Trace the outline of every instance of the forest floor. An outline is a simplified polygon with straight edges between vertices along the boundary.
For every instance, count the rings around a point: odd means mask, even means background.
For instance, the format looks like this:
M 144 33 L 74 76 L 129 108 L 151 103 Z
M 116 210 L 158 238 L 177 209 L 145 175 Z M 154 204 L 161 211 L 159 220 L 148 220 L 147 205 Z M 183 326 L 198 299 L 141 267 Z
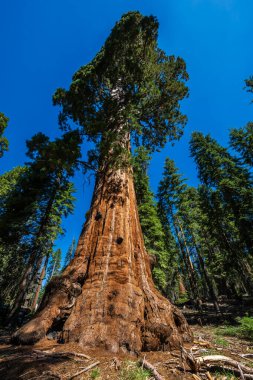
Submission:
M 0 380 L 51 380 L 55 379 L 68 380 L 113 380 L 146 380 L 157 379 L 153 374 L 149 376 L 137 365 L 142 357 L 148 362 L 151 363 L 164 380 L 199 380 L 203 379 L 212 380 L 224 380 L 253 378 L 253 341 L 245 340 L 230 336 L 228 337 L 221 334 L 223 323 L 216 321 L 219 323 L 205 325 L 195 324 L 191 326 L 194 336 L 194 343 L 184 345 L 188 353 L 193 354 L 193 358 L 217 355 L 224 355 L 239 363 L 241 367 L 246 366 L 252 370 L 252 375 L 244 377 L 237 367 L 234 372 L 229 371 L 220 363 L 214 367 L 203 367 L 194 373 L 187 364 L 187 360 L 182 360 L 182 352 L 152 352 L 142 353 L 139 358 L 125 354 L 113 355 L 105 351 L 92 349 L 83 351 L 77 344 L 58 344 L 53 340 L 45 339 L 32 346 L 15 346 L 10 343 L 10 336 L 6 330 L 0 330 Z M 95 363 L 93 368 L 79 375 L 75 374 Z

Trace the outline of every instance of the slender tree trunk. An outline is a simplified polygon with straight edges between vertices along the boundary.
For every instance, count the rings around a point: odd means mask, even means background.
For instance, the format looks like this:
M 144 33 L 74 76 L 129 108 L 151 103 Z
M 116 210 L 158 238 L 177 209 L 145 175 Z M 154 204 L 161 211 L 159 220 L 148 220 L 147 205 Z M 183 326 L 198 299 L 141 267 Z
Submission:
M 227 248 L 230 252 L 230 256 L 234 258 L 234 263 L 238 265 L 234 265 L 234 266 L 243 285 L 243 286 L 248 294 L 252 295 L 253 293 L 253 286 L 252 273 L 249 267 L 245 262 L 245 258 L 242 257 L 241 248 L 242 247 L 238 246 L 238 251 L 235 250 L 227 237 L 226 233 L 224 233 L 225 238 L 225 242 L 227 246 Z M 236 282 L 235 285 L 237 285 Z
M 192 231 L 190 231 L 193 241 L 197 255 L 201 270 L 202 274 L 203 272 L 204 280 L 208 288 L 209 294 L 213 303 L 215 309 L 217 313 L 221 313 L 219 305 L 214 286 L 213 281 L 209 273 L 202 255 L 197 245 L 194 234 Z
M 62 332 L 62 339 L 66 342 L 78 342 L 84 347 L 102 347 L 114 352 L 123 351 L 134 352 L 142 350 L 170 350 L 179 346 L 185 341 L 190 341 L 193 337 L 181 312 L 159 293 L 152 280 L 149 258 L 145 248 L 139 220 L 134 189 L 132 171 L 128 169 L 107 169 L 97 177 L 93 199 L 88 218 L 83 228 L 75 254 L 74 258 L 65 270 L 61 278 L 52 279 L 43 298 L 40 309 L 34 319 L 17 331 L 13 337 L 14 341 L 21 343 L 32 343 L 44 337 L 49 329 L 56 329 Z
M 251 295 L 253 294 L 253 284 L 252 271 L 248 263 L 246 258 L 241 257 L 238 261 L 238 266 L 240 270 L 240 274 L 241 272 L 243 275 L 243 283 L 245 287 L 248 294 Z
M 42 285 L 42 283 L 44 279 L 46 274 L 46 270 L 48 262 L 49 257 L 47 254 L 47 256 L 44 263 L 43 267 L 41 271 L 38 283 L 36 290 L 31 307 L 31 312 L 36 311 L 36 308 L 38 300 Z
M 207 269 L 203 258 L 198 249 L 196 249 L 201 268 L 203 272 L 206 283 L 208 287 L 209 293 L 211 297 L 214 307 L 217 313 L 221 313 L 218 301 L 214 288 L 214 286 Z
M 180 244 L 185 264 L 189 279 L 189 281 L 192 293 L 194 296 L 194 300 L 193 300 L 196 304 L 197 307 L 201 312 L 202 308 L 201 301 L 199 295 L 198 289 L 198 285 L 196 277 L 195 269 L 192 262 L 184 233 L 181 224 L 178 219 L 175 216 L 175 220 L 174 224 L 179 244 Z M 174 221 L 174 217 L 173 215 L 173 219 Z

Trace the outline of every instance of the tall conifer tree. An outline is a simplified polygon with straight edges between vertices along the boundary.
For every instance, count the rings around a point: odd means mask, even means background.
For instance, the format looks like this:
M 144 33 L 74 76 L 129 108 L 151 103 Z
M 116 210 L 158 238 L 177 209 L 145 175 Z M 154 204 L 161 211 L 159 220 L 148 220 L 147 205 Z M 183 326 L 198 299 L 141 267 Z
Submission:
M 252 185 L 248 170 L 240 165 L 237 159 L 231 156 L 229 152 L 208 135 L 206 136 L 200 133 L 196 132 L 192 135 L 191 145 L 191 153 L 197 165 L 199 177 L 203 184 L 212 189 L 216 190 L 216 200 L 219 199 L 219 209 L 225 217 L 218 219 L 224 222 L 232 227 L 232 242 L 238 233 L 237 247 L 234 251 L 235 256 L 245 277 L 247 289 L 251 294 L 253 290 L 252 285 L 252 273 L 249 265 L 247 256 L 253 254 L 253 234 L 252 230 L 253 222 L 253 198 Z
M 159 208 L 164 214 L 173 229 L 174 236 L 176 237 L 181 254 L 181 270 L 183 271 L 185 279 L 188 283 L 189 294 L 190 294 L 193 301 L 200 307 L 200 296 L 198 288 L 198 274 L 196 269 L 193 264 L 190 249 L 184 230 L 182 220 L 179 213 L 182 197 L 187 188 L 173 161 L 167 158 L 165 162 L 163 177 L 159 184 L 158 193 L 158 204 Z
M 48 137 L 40 133 L 27 142 L 28 150 L 27 154 L 31 161 L 27 163 L 28 167 L 24 174 L 20 176 L 13 190 L 9 194 L 1 211 L 0 220 L 1 231 L 0 237 L 4 245 L 18 246 L 19 254 L 23 259 L 24 267 L 16 281 L 16 288 L 11 290 L 12 308 L 9 319 L 15 321 L 22 305 L 27 304 L 27 297 L 34 287 L 45 256 L 49 256 L 53 246 L 54 241 L 59 233 L 62 233 L 61 224 L 62 218 L 73 210 L 73 185 L 68 179 L 74 172 L 80 153 L 80 137 L 77 131 L 65 133 L 60 139 L 50 142 Z

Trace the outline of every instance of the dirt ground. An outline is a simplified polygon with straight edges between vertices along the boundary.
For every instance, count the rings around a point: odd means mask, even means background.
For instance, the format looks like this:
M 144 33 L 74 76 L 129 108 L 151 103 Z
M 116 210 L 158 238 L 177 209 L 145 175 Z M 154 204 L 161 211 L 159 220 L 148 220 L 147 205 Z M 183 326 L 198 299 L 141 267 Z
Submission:
M 99 350 L 82 350 L 77 344 L 58 344 L 53 340 L 45 339 L 39 343 L 33 346 L 15 346 L 11 344 L 9 334 L 5 331 L 1 331 L 0 338 L 0 380 L 13 380 L 17 379 L 26 380 L 38 379 L 43 380 L 60 379 L 65 380 L 70 380 L 72 376 L 91 364 L 99 361 L 99 364 L 95 367 L 99 368 L 99 374 L 94 378 L 94 371 L 90 370 L 73 378 L 77 380 L 90 380 L 94 379 L 101 380 L 122 380 L 122 375 L 121 368 L 126 367 L 129 362 L 137 362 L 145 356 L 145 360 L 152 364 L 163 378 L 167 380 L 181 379 L 186 380 L 190 379 L 194 380 L 203 379 L 233 379 L 240 378 L 237 374 L 233 375 L 222 371 L 218 373 L 213 370 L 205 368 L 197 374 L 193 374 L 188 365 L 182 362 L 181 353 L 174 351 L 172 353 L 164 352 L 152 352 L 142 353 L 139 358 L 125 354 L 115 355 Z M 215 326 L 200 326 L 196 325 L 191 327 L 194 333 L 194 343 L 185 347 L 188 352 L 194 352 L 196 356 L 211 355 L 225 355 L 237 361 L 250 367 L 253 367 L 253 358 L 242 358 L 240 355 L 247 353 L 253 353 L 253 343 L 230 337 L 221 337 L 215 334 Z M 89 359 L 72 353 L 76 353 L 88 355 Z M 46 354 L 40 351 L 51 351 Z M 56 353 L 65 353 L 63 356 Z M 151 375 L 150 379 L 155 379 Z

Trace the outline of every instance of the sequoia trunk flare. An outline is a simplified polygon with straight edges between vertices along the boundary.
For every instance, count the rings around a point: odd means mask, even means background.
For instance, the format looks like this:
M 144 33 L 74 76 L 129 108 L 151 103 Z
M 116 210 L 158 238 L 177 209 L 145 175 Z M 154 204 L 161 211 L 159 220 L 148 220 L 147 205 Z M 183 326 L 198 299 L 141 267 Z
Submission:
M 149 257 L 145 249 L 138 213 L 133 182 L 132 169 L 124 169 L 108 170 L 97 177 L 92 204 L 82 231 L 74 257 L 61 276 L 52 280 L 48 286 L 40 308 L 34 318 L 16 332 L 13 336 L 13 340 L 19 343 L 28 344 L 34 343 L 51 331 L 58 331 L 58 335 L 63 342 L 77 342 L 84 347 L 101 347 L 114 352 L 122 351 L 135 353 L 140 351 L 159 350 L 170 350 L 180 347 L 184 341 L 190 341 L 192 336 L 186 320 L 180 311 L 158 292 L 153 283 L 150 266 Z

